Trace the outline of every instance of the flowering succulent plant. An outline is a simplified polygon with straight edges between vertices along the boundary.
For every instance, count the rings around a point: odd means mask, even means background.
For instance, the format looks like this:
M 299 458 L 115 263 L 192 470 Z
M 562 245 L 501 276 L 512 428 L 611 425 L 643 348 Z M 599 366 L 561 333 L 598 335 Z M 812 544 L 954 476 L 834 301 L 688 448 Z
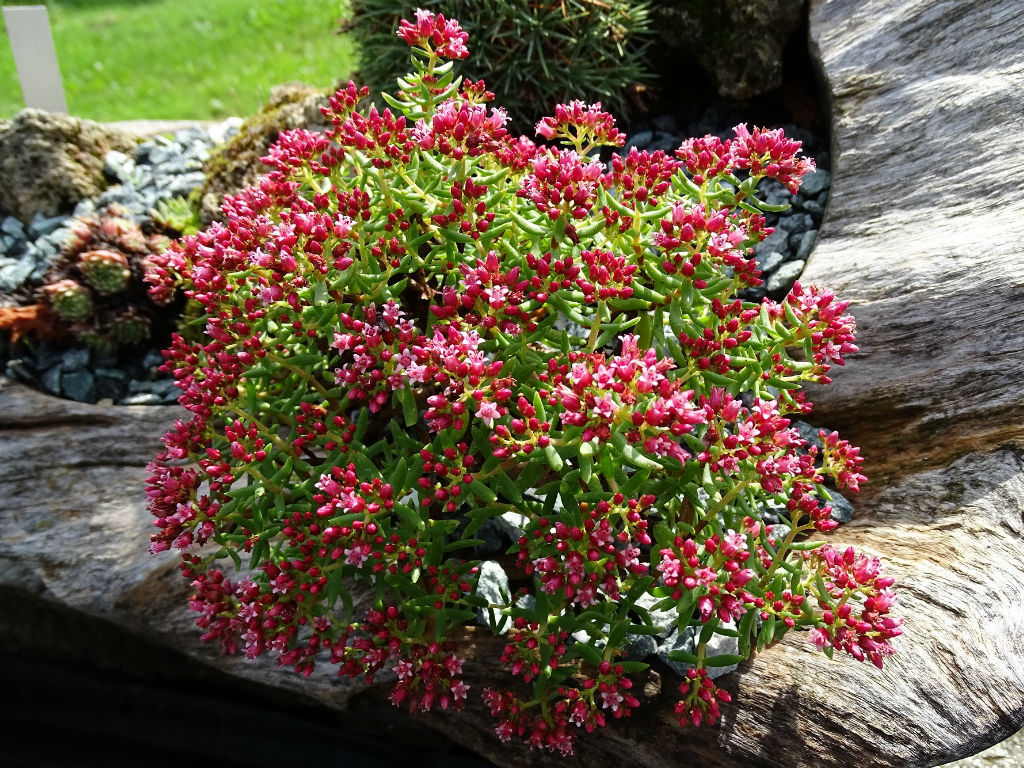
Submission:
M 62 247 L 62 256 L 50 270 L 39 292 L 53 313 L 76 340 L 92 347 L 108 351 L 140 344 L 150 338 L 156 307 L 148 295 L 143 278 L 149 256 L 154 252 L 166 249 L 171 240 L 157 232 L 147 235 L 122 206 L 111 204 L 91 215 L 74 218 L 70 224 L 70 233 Z
M 671 656 L 690 665 L 676 709 L 681 723 L 714 723 L 728 698 L 708 670 L 737 662 L 798 626 L 828 655 L 838 649 L 881 666 L 901 623 L 889 615 L 893 581 L 880 575 L 877 559 L 805 537 L 834 528 L 825 481 L 854 491 L 863 480 L 859 450 L 825 432 L 820 452 L 801 439 L 789 418 L 809 412 L 801 381 L 829 382 L 829 368 L 854 351 L 854 321 L 829 291 L 797 285 L 783 302 L 744 303 L 736 295 L 761 281 L 749 249 L 768 234 L 756 185 L 771 177 L 794 189 L 813 165 L 781 131 L 738 127 L 732 140 L 707 137 L 685 141 L 674 156 L 630 150 L 605 164 L 590 153 L 624 140 L 600 105 L 563 104 L 536 126 L 560 148 L 507 134 L 502 109 L 488 109 L 485 85 L 453 76 L 453 59 L 466 57 L 466 35 L 457 22 L 422 11 L 399 28 L 417 63 L 385 111 L 356 109 L 363 92 L 351 83 L 330 98 L 328 133 L 285 131 L 266 159 L 270 173 L 223 205 L 226 221 L 173 245 L 149 277 L 158 296 L 180 281 L 206 314 L 203 339 L 177 336 L 165 355 L 191 417 L 167 433 L 146 487 L 156 526 L 151 551 L 180 550 L 204 638 L 252 658 L 269 651 L 305 675 L 320 661 L 337 665 L 341 675 L 395 674 L 392 702 L 414 711 L 463 706 L 468 696 L 459 644 L 466 623 L 484 608 L 508 634 L 502 657 L 517 683 L 482 693 L 499 737 L 569 754 L 576 734 L 628 715 L 638 706 L 631 677 L 647 665 L 622 658 L 626 636 L 655 632 L 648 610 L 674 611 L 677 630 L 695 632 L 694 648 Z M 512 547 L 521 588 L 496 599 L 480 592 L 476 533 L 487 520 L 517 514 L 522 533 Z M 357 616 L 348 586 L 361 578 L 377 588 L 374 607 Z M 713 656 L 708 650 L 715 634 L 736 637 L 739 653 Z M 244 572 L 231 579 L 219 565 L 229 557 Z M 764 524 L 769 509 L 783 522 Z

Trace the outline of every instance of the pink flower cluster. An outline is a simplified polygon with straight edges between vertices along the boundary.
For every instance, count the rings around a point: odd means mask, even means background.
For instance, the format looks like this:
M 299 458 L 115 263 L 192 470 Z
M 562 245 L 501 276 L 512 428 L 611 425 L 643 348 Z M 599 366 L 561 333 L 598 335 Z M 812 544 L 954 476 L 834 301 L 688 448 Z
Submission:
M 853 316 L 844 313 L 850 303 L 846 301 L 838 301 L 831 291 L 815 287 L 805 288 L 797 281 L 781 306 L 766 299 L 767 311 L 771 317 L 781 320 L 790 314 L 797 319 L 793 326 L 799 330 L 795 340 L 810 338 L 815 379 L 821 383 L 828 383 L 832 380 L 827 375 L 833 363 L 842 366 L 845 361 L 844 356 L 859 351 L 854 344 L 856 326 Z
M 544 138 L 550 140 L 560 137 L 566 138 L 582 147 L 607 146 L 622 146 L 627 136 L 616 128 L 615 121 L 612 115 L 602 110 L 600 102 L 590 105 L 578 100 L 574 100 L 569 103 L 556 105 L 554 116 L 542 118 L 536 125 L 536 134 Z
M 711 265 L 728 268 L 734 272 L 736 280 L 745 285 L 756 286 L 761 284 L 756 264 L 748 258 L 743 245 L 756 233 L 768 234 L 771 230 L 763 229 L 764 219 L 758 214 L 741 219 L 720 210 L 708 210 L 704 204 L 687 205 L 677 202 L 673 207 L 670 216 L 660 221 L 661 232 L 655 235 L 653 242 L 663 250 L 662 268 L 670 274 L 680 273 L 693 280 L 694 287 L 705 288 L 708 281 L 696 273 L 706 260 L 702 274 L 708 274 Z
M 782 130 L 757 128 L 751 133 L 745 124 L 734 127 L 735 138 L 723 141 L 713 136 L 685 140 L 675 155 L 684 162 L 686 168 L 698 185 L 711 177 L 731 174 L 737 171 L 746 171 L 753 175 L 773 178 L 784 184 L 794 194 L 798 191 L 801 178 L 815 169 L 814 161 L 805 157 L 797 157 L 802 143 L 786 138 Z
M 493 717 L 499 721 L 495 731 L 500 741 L 508 743 L 514 736 L 524 739 L 532 748 L 556 752 L 566 757 L 574 754 L 575 728 L 590 733 L 596 728 L 605 726 L 609 716 L 616 719 L 628 717 L 640 702 L 631 694 L 632 682 L 624 673 L 623 667 L 604 660 L 599 666 L 595 675 L 584 680 L 580 687 L 560 687 L 556 692 L 548 716 L 531 713 L 511 691 L 500 692 L 492 689 L 484 689 L 484 701 Z
M 675 704 L 675 713 L 680 716 L 680 725 L 692 724 L 699 727 L 703 722 L 712 726 L 720 717 L 719 703 L 730 703 L 731 695 L 723 689 L 718 688 L 714 681 L 709 677 L 706 669 L 700 669 L 689 669 L 686 674 L 686 679 L 680 686 L 680 692 L 686 697 Z
M 896 652 L 889 641 L 902 633 L 902 619 L 887 615 L 895 600 L 895 594 L 891 588 L 895 580 L 880 575 L 880 561 L 876 558 L 857 554 L 851 546 L 843 551 L 826 543 L 821 547 L 805 554 L 811 573 L 818 575 L 823 579 L 826 592 L 816 594 L 822 612 L 821 625 L 810 631 L 809 640 L 820 649 L 832 648 L 844 651 L 859 661 L 870 660 L 877 668 L 882 668 L 884 657 Z
M 532 201 L 540 212 L 555 220 L 562 218 L 579 220 L 587 217 L 594 204 L 604 171 L 604 165 L 596 160 L 587 160 L 573 150 L 563 149 L 551 154 L 539 154 L 532 160 L 532 171 L 524 179 L 518 194 Z
M 698 616 L 704 624 L 716 617 L 723 622 L 741 618 L 746 612 L 746 604 L 753 604 L 756 597 L 745 590 L 746 585 L 759 574 L 745 565 L 751 554 L 748 538 L 745 533 L 730 531 L 724 536 L 712 535 L 700 545 L 692 538 L 676 537 L 672 547 L 660 550 L 661 560 L 657 567 L 666 586 L 674 588 L 673 599 L 683 599 L 683 589 L 695 593 Z
M 536 573 L 539 589 L 553 595 L 564 596 L 570 604 L 584 609 L 603 601 L 619 601 L 622 583 L 631 575 L 645 575 L 649 567 L 641 561 L 642 547 L 651 545 L 644 513 L 655 500 L 652 495 L 627 500 L 620 494 L 614 494 L 610 501 L 603 500 L 592 506 L 584 501 L 579 506 L 584 519 L 583 526 L 569 526 L 561 521 L 553 523 L 543 516 L 530 525 L 518 542 L 518 559 L 526 575 Z
M 692 402 L 693 391 L 684 389 L 669 374 L 675 367 L 671 360 L 658 357 L 654 349 L 640 350 L 637 335 L 626 335 L 622 337 L 620 354 L 610 359 L 601 354 L 570 353 L 568 363 L 559 366 L 554 358 L 548 362 L 548 372 L 539 378 L 552 389 L 546 390 L 547 404 L 559 409 L 560 420 L 565 426 L 582 428 L 581 442 L 607 441 L 613 432 L 626 427 L 626 439 L 656 456 L 669 456 L 683 463 L 689 456 L 677 439 L 705 420 L 702 411 Z
M 423 9 L 416 9 L 414 22 L 402 19 L 397 32 L 398 36 L 411 46 L 418 47 L 433 51 L 440 57 L 451 59 L 462 59 L 467 57 L 469 52 L 466 43 L 468 36 L 457 20 L 447 19 L 441 14 L 435 15 Z

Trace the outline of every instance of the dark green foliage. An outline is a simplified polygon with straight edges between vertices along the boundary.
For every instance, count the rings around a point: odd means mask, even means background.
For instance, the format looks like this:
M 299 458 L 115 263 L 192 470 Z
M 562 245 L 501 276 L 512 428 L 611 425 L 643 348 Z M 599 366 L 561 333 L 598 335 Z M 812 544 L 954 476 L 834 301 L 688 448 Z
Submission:
M 637 109 L 641 93 L 654 78 L 645 55 L 652 33 L 648 3 L 630 0 L 422 0 L 416 6 L 457 19 L 469 34 L 472 63 L 460 71 L 467 79 L 484 79 L 498 102 L 509 111 L 511 131 L 532 134 L 533 123 L 552 112 L 555 104 L 577 99 L 587 102 L 600 101 L 605 109 L 622 117 Z M 409 47 L 394 34 L 401 17 L 411 17 L 412 5 L 398 0 L 350 0 L 351 16 L 345 27 L 360 47 L 359 84 L 369 85 L 374 96 L 395 90 L 395 78 L 409 70 Z

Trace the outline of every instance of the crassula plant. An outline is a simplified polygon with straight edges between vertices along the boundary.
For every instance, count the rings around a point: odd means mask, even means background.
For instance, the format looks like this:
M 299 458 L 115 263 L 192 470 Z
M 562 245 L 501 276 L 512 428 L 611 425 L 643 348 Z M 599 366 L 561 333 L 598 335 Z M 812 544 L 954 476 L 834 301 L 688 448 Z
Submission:
M 151 551 L 180 550 L 204 638 L 252 658 L 268 651 L 304 675 L 326 662 L 348 676 L 392 675 L 392 701 L 413 711 L 463 707 L 468 697 L 459 640 L 480 609 L 507 635 L 502 658 L 516 684 L 480 691 L 501 737 L 569 754 L 575 738 L 637 708 L 631 677 L 647 665 L 622 656 L 627 637 L 654 632 L 650 611 L 674 612 L 677 632 L 692 632 L 694 645 L 671 656 L 688 666 L 675 711 L 683 724 L 714 723 L 728 697 L 708 671 L 735 663 L 798 627 L 826 654 L 839 650 L 881 666 L 901 623 L 888 614 L 894 595 L 875 558 L 807 537 L 834 528 L 825 482 L 854 491 L 863 479 L 859 451 L 833 433 L 822 435 L 820 452 L 800 438 L 790 419 L 810 411 L 800 382 L 827 382 L 830 366 L 854 351 L 854 322 L 831 292 L 797 285 L 783 302 L 744 303 L 737 294 L 760 281 L 749 249 L 767 235 L 757 183 L 771 177 L 793 190 L 813 165 L 781 131 L 738 127 L 732 140 L 707 137 L 685 141 L 673 156 L 631 150 L 602 163 L 593 151 L 623 145 L 623 135 L 599 105 L 563 104 L 536 126 L 547 147 L 509 134 L 483 83 L 454 77 L 452 60 L 468 55 L 459 23 L 422 11 L 399 28 L 417 63 L 384 111 L 357 109 L 363 92 L 351 83 L 330 98 L 328 133 L 285 131 L 266 159 L 270 172 L 255 186 L 224 202 L 225 219 L 164 253 L 150 279 L 158 296 L 179 281 L 203 307 L 203 338 L 177 336 L 165 355 L 191 417 L 172 428 L 151 467 L 147 493 L 156 525 Z M 518 520 L 521 533 L 509 552 L 520 568 L 507 595 L 483 597 L 475 536 L 485 522 L 503 515 Z M 361 579 L 375 588 L 372 610 L 355 612 L 350 587 Z M 713 656 L 715 635 L 735 637 L 738 653 Z

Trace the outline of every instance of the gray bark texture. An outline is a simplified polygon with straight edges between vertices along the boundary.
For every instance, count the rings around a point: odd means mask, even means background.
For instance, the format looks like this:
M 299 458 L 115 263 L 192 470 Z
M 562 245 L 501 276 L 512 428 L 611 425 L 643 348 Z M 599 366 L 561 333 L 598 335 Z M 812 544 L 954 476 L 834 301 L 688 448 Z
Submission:
M 925 768 L 970 755 L 1007 737 L 1024 724 L 1024 382 L 1024 282 L 1020 230 L 1024 217 L 1024 155 L 1019 151 L 1024 83 L 1024 19 L 1015 0 L 815 0 L 811 5 L 811 43 L 822 64 L 834 116 L 832 197 L 817 248 L 803 281 L 825 285 L 853 301 L 862 352 L 835 373 L 835 384 L 813 392 L 815 422 L 835 427 L 863 449 L 872 481 L 858 500 L 858 517 L 832 537 L 883 559 L 897 586 L 906 632 L 883 670 L 848 659 L 829 661 L 795 631 L 720 681 L 735 696 L 717 727 L 680 729 L 673 714 L 677 682 L 651 671 L 642 682 L 641 710 L 580 742 L 571 761 L 498 743 L 478 695 L 483 686 L 502 683 L 497 662 L 503 642 L 480 630 L 466 633 L 471 704 L 465 712 L 427 717 L 427 723 L 501 766 L 595 765 L 838 768 L 853 765 Z M 161 434 L 183 413 L 174 407 L 101 407 L 58 400 L 0 381 L 0 587 L 115 624 L 241 678 L 304 693 L 334 708 L 365 713 L 381 706 L 388 688 L 338 680 L 327 668 L 305 681 L 266 658 L 253 663 L 221 656 L 200 643 L 187 608 L 187 585 L 175 572 L 173 556 L 146 554 L 150 524 L 143 497 L 144 465 L 158 450 Z

